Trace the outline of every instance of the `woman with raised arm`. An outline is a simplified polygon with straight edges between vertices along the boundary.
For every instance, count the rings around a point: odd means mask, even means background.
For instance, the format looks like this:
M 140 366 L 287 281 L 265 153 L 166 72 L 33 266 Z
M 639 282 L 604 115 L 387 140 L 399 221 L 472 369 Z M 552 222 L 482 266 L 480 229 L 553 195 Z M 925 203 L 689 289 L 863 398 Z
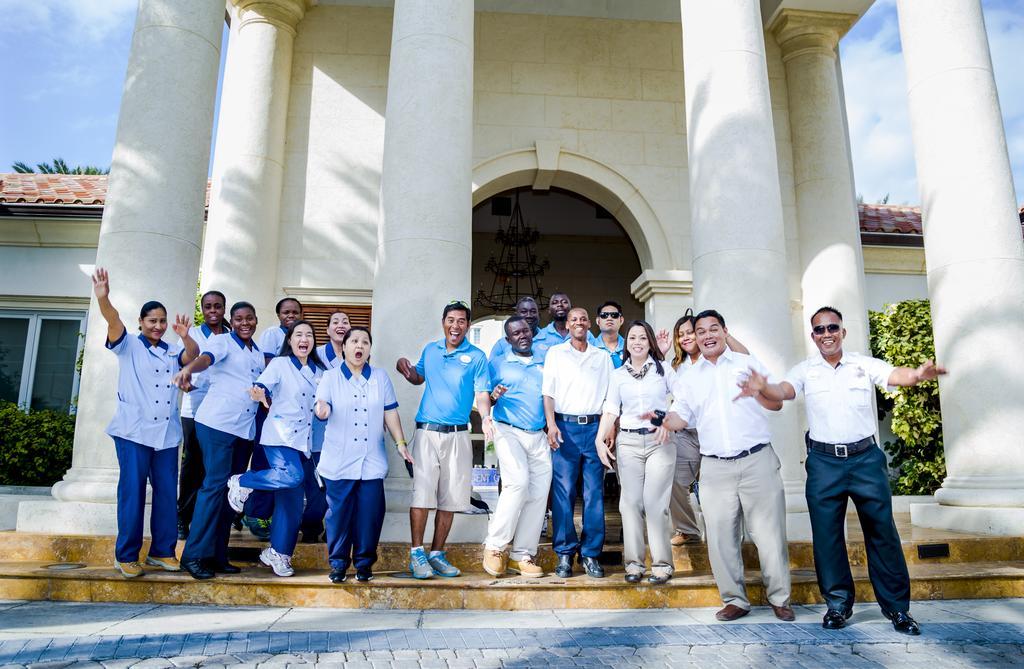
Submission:
M 268 364 L 249 392 L 251 398 L 266 407 L 268 416 L 263 426 L 259 441 L 267 457 L 269 468 L 232 476 L 228 481 L 228 502 L 235 511 L 241 512 L 247 497 L 254 490 L 268 491 L 274 495 L 273 512 L 270 529 L 270 546 L 261 552 L 260 561 L 271 568 L 278 577 L 294 575 L 291 559 L 297 540 L 303 509 L 304 460 L 308 460 L 311 453 L 314 397 L 325 367 L 317 354 L 315 335 L 311 323 L 300 320 L 292 323 L 287 330 L 282 348 Z
M 669 539 L 670 529 L 669 509 L 676 453 L 661 422 L 669 408 L 672 369 L 662 364 L 663 358 L 651 326 L 644 321 L 634 320 L 625 328 L 625 346 L 621 355 L 624 364 L 612 373 L 595 444 L 599 458 L 608 468 L 617 459 L 621 491 L 619 509 L 621 514 L 624 544 L 623 557 L 627 583 L 639 583 L 645 573 L 645 521 L 651 557 L 651 575 L 647 580 L 654 585 L 668 582 L 675 568 Z M 620 425 L 613 450 L 607 445 L 617 419 Z
M 263 354 L 252 340 L 258 322 L 254 306 L 247 302 L 236 302 L 230 309 L 231 332 L 210 337 L 197 358 L 182 369 L 174 378 L 174 383 L 184 390 L 191 388 L 192 373 L 210 371 L 205 375 L 209 384 L 207 394 L 195 415 L 196 430 L 203 456 L 205 475 L 197 499 L 189 534 L 182 552 L 182 567 L 197 579 L 210 579 L 217 573 L 237 573 L 241 570 L 227 561 L 228 540 L 234 514 L 227 502 L 227 481 L 231 475 L 246 472 L 252 454 L 257 402 L 250 398 L 249 391 L 265 367 Z
M 320 461 L 317 469 L 326 486 L 328 509 L 325 521 L 332 583 L 341 583 L 347 580 L 347 568 L 354 563 L 357 581 L 366 582 L 372 579 L 372 566 L 377 560 L 377 548 L 385 514 L 384 480 L 389 469 L 384 434 L 385 427 L 395 441 L 399 454 L 412 464 L 402 429 L 394 388 L 387 374 L 381 369 L 368 365 L 372 341 L 369 329 L 353 326 L 344 337 L 344 363 L 325 373 L 316 395 L 315 415 L 328 422 Z
M 142 543 L 147 479 L 152 487 L 151 543 L 145 563 L 169 571 L 180 571 L 180 566 L 175 556 L 177 516 L 176 506 L 178 461 L 178 448 L 182 435 L 179 413 L 179 391 L 172 381 L 175 374 L 199 353 L 198 347 L 189 334 L 191 319 L 186 315 L 179 315 L 171 328 L 181 339 L 182 348 L 162 341 L 168 326 L 167 309 L 157 301 L 148 301 L 140 308 L 138 336 L 129 337 L 127 329 L 109 298 L 110 287 L 108 271 L 96 267 L 92 280 L 99 311 L 107 323 L 106 348 L 118 357 L 119 368 L 116 411 L 106 431 L 114 440 L 119 467 L 117 494 L 117 536 L 115 550 L 115 567 L 126 579 L 144 575 L 139 560 Z

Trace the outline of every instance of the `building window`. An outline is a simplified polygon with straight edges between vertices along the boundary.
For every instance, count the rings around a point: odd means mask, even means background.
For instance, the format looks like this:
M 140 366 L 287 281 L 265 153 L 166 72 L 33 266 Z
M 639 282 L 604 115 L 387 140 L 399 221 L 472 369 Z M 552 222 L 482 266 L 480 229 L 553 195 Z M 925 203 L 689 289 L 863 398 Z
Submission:
M 84 329 L 85 314 L 80 312 L 44 312 L 0 311 L 0 400 L 14 402 L 24 407 L 36 409 L 69 410 L 77 393 L 78 375 L 75 368 L 82 341 L 80 334 Z

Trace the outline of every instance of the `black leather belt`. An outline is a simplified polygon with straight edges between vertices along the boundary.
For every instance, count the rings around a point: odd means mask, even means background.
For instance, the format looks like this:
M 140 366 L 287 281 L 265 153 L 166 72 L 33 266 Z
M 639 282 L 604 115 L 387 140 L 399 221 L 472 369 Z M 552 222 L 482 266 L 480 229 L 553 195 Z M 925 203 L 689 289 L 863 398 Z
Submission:
M 523 431 L 530 432 L 536 432 L 540 430 L 531 430 L 527 428 L 516 425 L 509 422 L 495 419 L 491 419 L 495 422 L 510 426 Z
M 441 433 L 448 433 L 459 432 L 468 430 L 468 425 L 450 425 L 431 423 L 416 422 L 416 428 Z
M 582 415 L 575 415 L 559 413 L 555 412 L 556 419 L 564 422 L 573 423 L 584 425 L 599 421 L 601 417 L 601 414 Z
M 620 432 L 630 433 L 644 435 L 657 433 L 657 428 L 651 428 L 643 427 L 645 428 L 632 429 L 620 428 Z
M 807 436 L 805 439 L 808 449 L 824 453 L 833 457 L 844 458 L 866 451 L 876 446 L 874 436 L 869 436 L 855 442 L 844 444 L 832 444 L 816 441 Z
M 729 461 L 743 458 L 756 453 L 771 445 L 768 443 L 763 443 L 755 446 L 748 450 L 744 450 L 738 454 L 730 456 L 702 455 L 704 457 L 708 457 L 716 459 Z

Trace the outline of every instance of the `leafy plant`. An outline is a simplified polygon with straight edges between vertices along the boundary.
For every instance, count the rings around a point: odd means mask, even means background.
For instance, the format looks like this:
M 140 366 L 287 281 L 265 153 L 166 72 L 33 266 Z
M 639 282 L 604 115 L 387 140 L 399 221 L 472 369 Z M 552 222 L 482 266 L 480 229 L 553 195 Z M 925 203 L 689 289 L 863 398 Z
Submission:
M 49 410 L 30 410 L 26 412 L 14 402 L 0 401 L 0 485 L 17 485 L 40 486 L 51 485 L 60 479 L 64 473 L 71 465 L 75 423 L 75 417 L 65 412 Z
M 935 380 L 907 388 L 898 388 L 892 392 L 878 392 L 879 419 L 892 414 L 892 432 L 897 438 L 895 442 L 886 441 L 883 446 L 891 456 L 891 465 L 896 471 L 890 482 L 893 493 L 903 495 L 925 495 L 935 493 L 946 476 L 938 386 Z M 869 312 L 871 354 L 897 366 L 916 367 L 935 356 L 930 307 L 928 300 L 910 300 L 886 306 L 882 312 Z
M 70 174 L 75 175 L 104 175 L 109 174 L 110 169 L 91 165 L 70 167 L 62 158 L 57 157 L 50 163 L 38 163 L 34 168 L 21 161 L 13 163 L 12 168 L 16 173 Z

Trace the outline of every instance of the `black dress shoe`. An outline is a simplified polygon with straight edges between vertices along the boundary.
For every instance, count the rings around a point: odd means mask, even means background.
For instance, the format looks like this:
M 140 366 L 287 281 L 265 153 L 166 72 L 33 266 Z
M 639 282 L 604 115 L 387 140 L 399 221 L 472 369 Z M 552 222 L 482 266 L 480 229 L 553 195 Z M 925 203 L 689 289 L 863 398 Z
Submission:
M 331 582 L 337 584 L 344 583 L 347 579 L 347 574 L 345 569 L 334 569 L 329 573 L 329 578 Z
M 638 573 L 631 572 L 627 572 L 624 577 L 625 581 L 628 583 L 634 584 L 639 583 L 642 579 L 642 574 Z
M 201 580 L 211 579 L 215 576 L 214 572 L 207 567 L 202 559 L 189 559 L 180 561 L 181 567 L 191 575 L 194 579 Z
M 241 573 L 242 569 L 228 562 L 219 563 L 212 560 L 210 568 L 214 573 L 233 574 L 237 574 Z
M 599 564 L 597 559 L 592 557 L 587 557 L 583 556 L 581 560 L 582 564 L 587 575 L 593 578 L 603 578 L 605 574 L 603 567 Z
M 900 633 L 913 636 L 921 635 L 919 624 L 906 612 L 895 612 L 897 613 L 885 614 L 892 622 L 894 630 Z
M 572 574 L 572 561 L 573 557 L 570 553 L 566 555 L 558 554 L 558 562 L 555 571 L 556 576 L 560 578 L 569 578 Z
M 852 611 L 841 612 L 834 609 L 828 609 L 823 618 L 822 627 L 825 629 L 840 629 L 846 626 L 846 622 L 852 614 Z
M 370 568 L 364 569 L 357 569 L 356 574 L 356 580 L 359 582 L 370 582 L 373 578 L 373 574 Z
M 647 579 L 649 583 L 654 585 L 658 585 L 666 583 L 671 579 L 671 575 L 663 575 L 653 574 Z

